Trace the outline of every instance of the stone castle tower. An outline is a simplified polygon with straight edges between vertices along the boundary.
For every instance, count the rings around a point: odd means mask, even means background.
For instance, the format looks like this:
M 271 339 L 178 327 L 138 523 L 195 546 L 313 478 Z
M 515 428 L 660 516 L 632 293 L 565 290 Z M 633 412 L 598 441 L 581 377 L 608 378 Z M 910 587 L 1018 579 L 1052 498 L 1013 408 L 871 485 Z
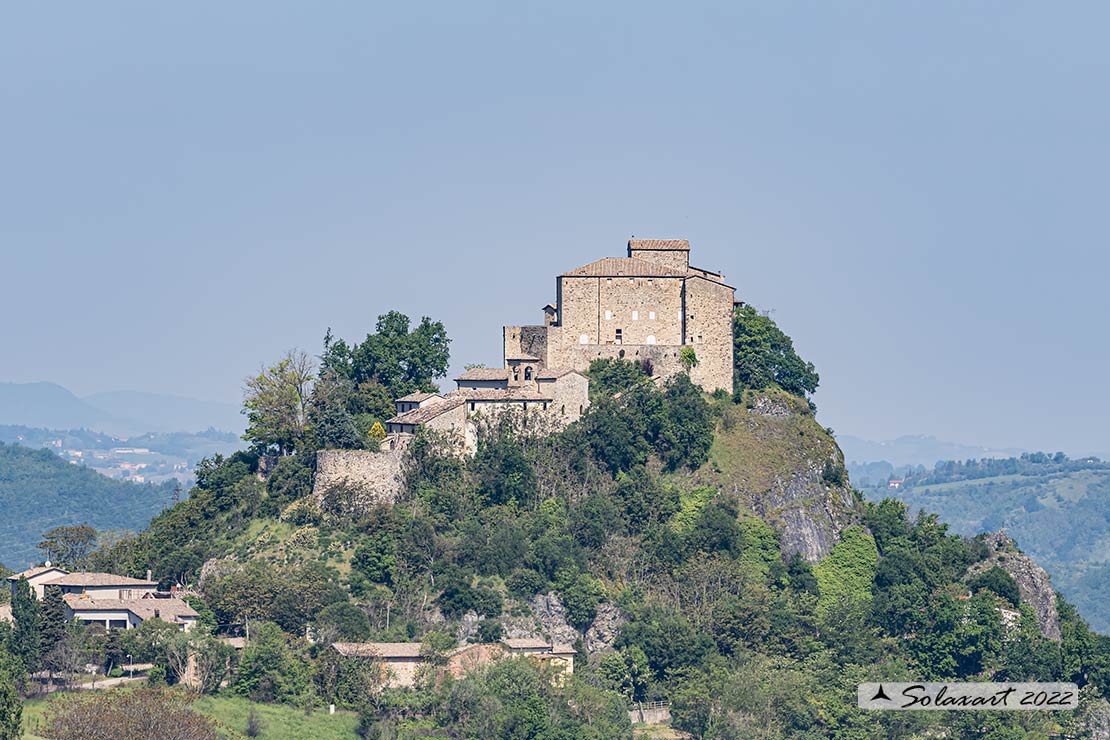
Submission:
M 735 289 L 724 282 L 724 275 L 690 266 L 688 240 L 629 240 L 626 258 L 604 258 L 561 274 L 556 280 L 556 302 L 545 306 L 542 326 L 504 326 L 504 362 L 512 384 L 531 382 L 541 370 L 567 368 L 585 372 L 592 361 L 601 358 L 621 358 L 641 363 L 655 376 L 667 377 L 684 370 L 681 354 L 684 347 L 694 348 L 698 362 L 690 372 L 691 379 L 706 391 L 733 390 L 733 319 Z

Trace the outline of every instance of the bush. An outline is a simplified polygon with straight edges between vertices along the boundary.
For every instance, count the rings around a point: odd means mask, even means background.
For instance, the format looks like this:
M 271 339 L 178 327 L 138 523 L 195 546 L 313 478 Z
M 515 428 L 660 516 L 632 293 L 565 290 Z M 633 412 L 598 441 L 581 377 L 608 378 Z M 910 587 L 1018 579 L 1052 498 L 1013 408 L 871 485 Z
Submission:
M 117 740 L 121 738 L 174 738 L 178 740 L 216 740 L 217 735 L 213 721 L 189 708 L 191 698 L 184 693 L 162 689 L 136 689 L 132 691 L 106 691 L 68 694 L 50 703 L 46 713 L 46 736 L 57 738 L 79 738 L 83 740 Z

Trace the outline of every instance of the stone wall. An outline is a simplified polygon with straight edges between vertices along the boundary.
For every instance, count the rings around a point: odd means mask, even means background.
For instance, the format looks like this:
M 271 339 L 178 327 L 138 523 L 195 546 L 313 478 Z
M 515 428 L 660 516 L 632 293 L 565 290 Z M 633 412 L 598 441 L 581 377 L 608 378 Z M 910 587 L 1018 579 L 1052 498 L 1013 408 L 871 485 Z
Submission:
M 346 486 L 355 494 L 355 504 L 362 508 L 381 503 L 395 503 L 403 488 L 403 471 L 404 448 L 378 452 L 367 450 L 321 450 L 317 452 L 317 467 L 313 495 L 319 504 L 330 487 L 341 485 Z
M 691 370 L 691 380 L 709 393 L 719 388 L 733 393 L 733 291 L 731 287 L 702 278 L 693 278 L 685 281 L 686 344 L 693 345 L 698 358 L 698 365 Z

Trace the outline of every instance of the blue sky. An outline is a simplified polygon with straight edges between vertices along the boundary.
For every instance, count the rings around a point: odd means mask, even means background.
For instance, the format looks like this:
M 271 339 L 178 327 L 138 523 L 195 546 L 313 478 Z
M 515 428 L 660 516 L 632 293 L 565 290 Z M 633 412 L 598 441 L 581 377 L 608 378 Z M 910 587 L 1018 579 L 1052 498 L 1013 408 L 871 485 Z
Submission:
M 725 271 L 743 298 L 768 310 L 821 372 L 820 419 L 840 431 L 875 438 L 922 432 L 968 443 L 1109 452 L 1103 379 L 1110 375 L 1107 196 L 1110 54 L 1103 37 L 1110 11 L 1098 3 L 559 3 L 554 7 L 505 2 L 399 4 L 258 2 L 167 4 L 9 4 L 0 18 L 0 381 L 53 380 L 81 393 L 124 388 L 237 401 L 242 377 L 291 346 L 317 352 L 325 329 L 357 339 L 389 308 L 442 319 L 454 339 L 453 362 L 498 362 L 501 324 L 538 321 L 558 272 L 623 249 L 628 236 L 690 238 L 696 264 Z

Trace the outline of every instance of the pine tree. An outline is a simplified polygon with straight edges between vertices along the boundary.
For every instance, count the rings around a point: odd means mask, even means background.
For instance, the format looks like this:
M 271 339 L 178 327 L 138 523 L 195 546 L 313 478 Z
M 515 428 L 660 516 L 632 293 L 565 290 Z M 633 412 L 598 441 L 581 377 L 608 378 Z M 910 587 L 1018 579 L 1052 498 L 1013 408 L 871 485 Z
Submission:
M 47 585 L 44 591 L 44 598 L 39 606 L 40 622 L 40 643 L 42 655 L 48 656 L 57 644 L 65 637 L 66 625 L 66 607 L 60 587 Z

